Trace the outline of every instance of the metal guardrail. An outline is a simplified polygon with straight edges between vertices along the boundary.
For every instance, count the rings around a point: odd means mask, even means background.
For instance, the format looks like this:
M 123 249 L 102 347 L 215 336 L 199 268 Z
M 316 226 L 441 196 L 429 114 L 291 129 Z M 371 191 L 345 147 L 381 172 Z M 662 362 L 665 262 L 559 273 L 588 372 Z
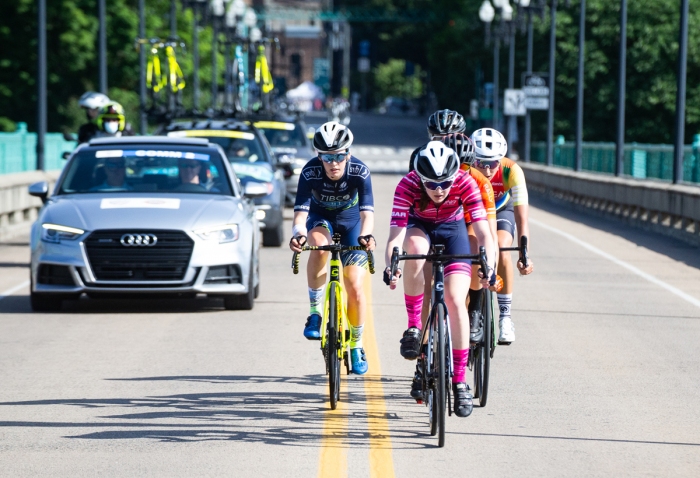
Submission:
M 624 166 L 624 174 L 633 178 L 646 179 L 657 179 L 671 181 L 673 172 L 673 145 L 629 143 L 625 145 Z M 589 142 L 583 142 L 582 170 L 587 171 L 614 174 L 615 170 L 615 143 Z M 691 183 L 700 183 L 700 138 L 696 138 L 693 146 L 684 146 L 684 181 Z M 554 150 L 553 165 L 573 170 L 575 158 L 575 142 L 570 142 L 554 143 Z M 546 164 L 546 142 L 534 142 L 532 146 L 531 157 L 533 163 Z
M 31 171 L 36 170 L 36 150 L 37 134 L 28 132 L 26 123 L 18 122 L 17 131 L 12 133 L 0 133 L 0 174 L 4 174 Z M 61 133 L 47 133 L 45 140 L 45 167 L 46 171 L 62 169 L 64 162 L 62 156 L 63 152 L 75 149 L 77 143 L 73 141 L 66 141 Z

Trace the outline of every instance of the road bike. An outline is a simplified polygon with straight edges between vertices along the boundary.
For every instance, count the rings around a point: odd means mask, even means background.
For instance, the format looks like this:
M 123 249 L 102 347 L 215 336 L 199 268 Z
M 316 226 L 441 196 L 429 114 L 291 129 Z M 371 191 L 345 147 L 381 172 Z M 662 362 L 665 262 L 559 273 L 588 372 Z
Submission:
M 474 374 L 474 398 L 479 399 L 479 407 L 485 407 L 487 402 L 489 385 L 490 365 L 491 359 L 493 358 L 496 346 L 495 327 L 494 319 L 495 315 L 495 302 L 493 299 L 493 293 L 490 289 L 482 288 L 481 311 L 484 327 L 482 339 L 479 343 L 470 345 L 470 353 L 469 366 Z M 516 247 L 506 247 L 498 249 L 501 251 L 519 251 L 519 260 L 527 267 L 528 263 L 527 242 L 527 237 L 520 238 L 520 246 Z
M 321 348 L 326 364 L 326 371 L 329 381 L 330 409 L 335 410 L 339 401 L 340 381 L 340 364 L 342 359 L 345 365 L 347 374 L 352 373 L 352 363 L 350 359 L 350 332 L 347 316 L 347 305 L 340 278 L 342 266 L 340 253 L 346 251 L 366 251 L 364 246 L 348 246 L 340 244 L 341 236 L 337 233 L 332 235 L 333 244 L 322 246 L 303 246 L 302 251 L 331 251 L 330 268 L 330 279 L 325 292 L 324 312 L 321 327 Z M 300 253 L 294 252 L 292 263 L 293 274 L 298 274 L 300 258 Z M 374 275 L 374 260 L 372 252 L 367 251 L 369 271 Z
M 446 410 L 451 416 L 451 379 L 454 373 L 453 367 L 451 334 L 447 309 L 444 299 L 444 267 L 446 262 L 455 259 L 465 259 L 476 260 L 484 271 L 488 270 L 485 249 L 481 246 L 478 254 L 462 255 L 444 255 L 444 245 L 434 244 L 428 254 L 399 254 L 399 248 L 395 247 L 392 252 L 391 261 L 391 277 L 394 277 L 400 260 L 425 260 L 432 263 L 433 275 L 433 288 L 430 305 L 430 313 L 422 333 L 422 351 L 420 361 L 423 396 L 428 398 L 424 402 L 428 408 L 430 433 L 432 437 L 438 434 L 438 446 L 443 448 L 445 440 L 445 422 Z

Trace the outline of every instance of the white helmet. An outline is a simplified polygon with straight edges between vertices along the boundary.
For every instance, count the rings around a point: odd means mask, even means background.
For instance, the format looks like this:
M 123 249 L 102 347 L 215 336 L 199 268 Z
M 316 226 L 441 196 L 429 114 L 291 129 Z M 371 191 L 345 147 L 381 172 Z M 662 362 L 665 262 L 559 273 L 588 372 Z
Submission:
M 443 181 L 452 179 L 456 174 L 459 169 L 460 162 L 454 150 L 446 146 L 440 141 L 430 141 L 420 149 L 414 160 L 414 169 L 423 181 Z
M 91 109 L 96 109 L 101 108 L 110 102 L 110 100 L 105 94 L 89 91 L 81 96 L 79 100 L 79 105 L 84 108 Z
M 484 128 L 476 130 L 473 134 L 471 138 L 475 146 L 475 153 L 474 158 L 477 160 L 501 160 L 506 154 L 508 150 L 507 143 L 503 135 L 497 130 L 490 128 Z
M 353 144 L 353 135 L 347 127 L 335 121 L 331 121 L 323 124 L 315 132 L 313 140 L 313 145 L 316 150 L 320 152 L 337 151 L 347 149 Z

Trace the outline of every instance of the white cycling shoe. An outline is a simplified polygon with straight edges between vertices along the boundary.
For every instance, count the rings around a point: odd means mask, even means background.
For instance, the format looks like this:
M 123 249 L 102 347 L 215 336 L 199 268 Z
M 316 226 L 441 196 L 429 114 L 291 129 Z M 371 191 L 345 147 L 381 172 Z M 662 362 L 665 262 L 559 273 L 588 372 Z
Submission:
M 510 317 L 499 318 L 499 332 L 498 345 L 510 345 L 515 340 L 515 336 L 514 325 Z

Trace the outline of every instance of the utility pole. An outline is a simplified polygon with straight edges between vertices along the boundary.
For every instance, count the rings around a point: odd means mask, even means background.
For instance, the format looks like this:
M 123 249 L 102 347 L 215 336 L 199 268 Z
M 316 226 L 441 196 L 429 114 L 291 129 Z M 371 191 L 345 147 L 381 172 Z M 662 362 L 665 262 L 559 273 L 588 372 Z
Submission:
M 532 74 L 533 56 L 533 24 L 532 15 L 528 12 L 527 57 L 526 74 Z M 525 120 L 525 147 L 524 145 L 525 162 L 531 162 L 531 116 L 530 109 L 527 108 Z

